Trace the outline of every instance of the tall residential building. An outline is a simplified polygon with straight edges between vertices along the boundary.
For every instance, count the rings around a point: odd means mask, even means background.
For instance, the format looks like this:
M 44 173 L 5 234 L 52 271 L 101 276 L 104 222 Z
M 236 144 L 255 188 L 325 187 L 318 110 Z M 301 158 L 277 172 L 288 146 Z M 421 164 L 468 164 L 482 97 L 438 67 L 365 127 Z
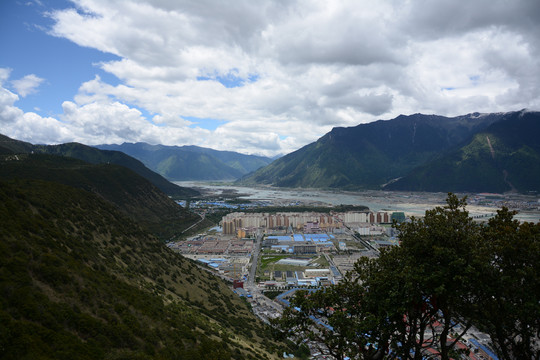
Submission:
M 371 213 L 373 212 L 349 212 L 335 215 L 342 221 L 335 219 L 334 215 L 324 213 L 304 212 L 278 213 L 274 214 L 264 213 L 249 213 L 238 212 L 228 214 L 222 218 L 221 224 L 224 234 L 232 235 L 236 235 L 240 228 L 292 229 L 292 231 L 317 232 L 331 232 L 335 229 L 341 227 L 341 221 L 346 224 L 372 223 L 376 224 L 381 223 L 391 223 L 390 215 L 385 212 Z

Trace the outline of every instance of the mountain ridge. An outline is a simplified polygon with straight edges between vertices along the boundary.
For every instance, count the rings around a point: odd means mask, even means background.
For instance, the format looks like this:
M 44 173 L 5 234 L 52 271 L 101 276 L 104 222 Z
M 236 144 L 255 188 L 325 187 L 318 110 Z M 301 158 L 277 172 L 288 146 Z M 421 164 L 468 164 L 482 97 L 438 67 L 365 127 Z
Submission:
M 80 189 L 94 194 L 113 205 L 126 216 L 139 223 L 156 236 L 165 240 L 177 235 L 190 226 L 200 220 L 199 216 L 188 211 L 176 203 L 146 179 L 129 169 L 115 164 L 91 164 L 75 158 L 39 153 L 14 155 L 4 155 L 0 160 L 1 168 L 0 179 L 8 180 L 21 179 L 50 181 Z
M 127 168 L 135 172 L 148 180 L 169 196 L 180 198 L 191 197 L 201 195 L 198 191 L 192 189 L 181 187 L 168 181 L 160 175 L 150 170 L 140 161 L 121 152 L 106 150 L 100 150 L 90 146 L 74 142 L 56 145 L 34 145 L 30 143 L 16 140 L 0 134 L 0 154 L 21 153 L 43 153 L 70 157 L 94 164 L 116 164 Z
M 234 180 L 257 169 L 270 163 L 272 159 L 256 155 L 247 155 L 231 151 L 221 151 L 192 145 L 178 146 L 154 145 L 141 142 L 137 143 L 109 144 L 98 145 L 94 147 L 104 150 L 112 150 L 121 151 L 141 161 L 149 168 L 172 181 L 201 180 Z
M 385 190 L 397 189 L 401 178 L 421 167 L 431 163 L 435 164 L 447 154 L 468 144 L 476 134 L 506 118 L 513 118 L 522 114 L 528 114 L 536 119 L 540 117 L 540 113 L 536 112 L 521 111 L 517 112 L 483 114 L 475 113 L 453 117 L 420 114 L 402 115 L 390 120 L 382 120 L 346 128 L 341 127 L 335 128 L 314 142 L 269 164 L 237 182 L 244 185 L 263 184 L 285 187 L 359 189 L 379 189 L 386 183 Z M 530 131 L 522 130 L 533 137 L 540 135 L 534 125 Z M 415 186 L 408 186 L 400 186 L 399 190 L 414 190 Z M 467 191 L 469 187 L 455 187 L 454 190 Z M 518 141 L 523 134 L 516 132 L 514 141 Z M 485 191 L 496 188 L 488 184 Z M 451 190 L 436 188 L 443 192 Z
M 440 191 L 461 191 L 465 189 L 472 192 L 540 192 L 540 144 L 537 139 L 540 134 L 540 113 L 528 111 L 520 112 L 504 113 L 500 119 L 483 130 L 475 134 L 471 140 L 463 146 L 443 155 L 438 159 L 415 169 L 400 179 L 384 187 L 388 190 Z

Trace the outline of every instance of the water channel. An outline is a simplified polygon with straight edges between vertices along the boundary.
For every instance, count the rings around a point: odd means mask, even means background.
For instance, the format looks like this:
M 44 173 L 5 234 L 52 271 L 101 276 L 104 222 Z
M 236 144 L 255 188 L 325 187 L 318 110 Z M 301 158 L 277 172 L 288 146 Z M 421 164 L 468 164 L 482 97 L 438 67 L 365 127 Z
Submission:
M 252 201 L 268 202 L 269 204 L 281 206 L 294 205 L 311 205 L 316 206 L 341 205 L 363 205 L 374 211 L 402 211 L 408 216 L 423 216 L 426 210 L 445 204 L 447 193 L 394 192 L 378 191 L 332 191 L 313 189 L 289 189 L 269 187 L 254 187 L 238 186 L 231 183 L 221 182 L 183 181 L 175 183 L 181 186 L 195 188 L 209 197 L 227 196 L 233 194 L 241 199 Z M 469 204 L 467 208 L 471 216 L 479 217 L 494 214 L 502 202 L 494 201 L 484 205 L 484 197 L 473 194 L 457 194 L 461 197 L 467 195 Z M 522 211 L 515 217 L 523 221 L 540 222 L 540 212 L 538 205 L 535 210 Z M 516 204 L 534 204 L 539 202 L 537 197 L 516 196 L 508 199 L 507 203 Z

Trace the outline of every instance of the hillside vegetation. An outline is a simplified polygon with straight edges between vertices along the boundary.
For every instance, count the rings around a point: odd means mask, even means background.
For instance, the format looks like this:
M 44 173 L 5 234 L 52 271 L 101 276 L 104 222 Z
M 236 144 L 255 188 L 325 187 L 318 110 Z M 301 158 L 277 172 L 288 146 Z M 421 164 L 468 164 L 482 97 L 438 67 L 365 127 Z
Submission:
M 75 158 L 93 164 L 113 164 L 125 167 L 145 178 L 166 194 L 175 198 L 187 198 L 200 195 L 197 190 L 181 187 L 170 182 L 158 174 L 150 170 L 142 163 L 138 160 L 118 151 L 112 151 L 100 150 L 92 147 L 77 143 L 71 143 L 56 145 L 34 145 L 4 136 L 0 134 L 0 154 L 5 154 L 42 153 Z
M 136 221 L 161 239 L 166 240 L 181 233 L 185 229 L 199 220 L 199 216 L 186 210 L 177 204 L 147 180 L 125 167 L 109 164 L 90 164 L 73 158 L 42 154 L 24 154 L 20 155 L 4 156 L 0 161 L 1 166 L 0 179 L 28 179 L 52 181 L 82 189 L 95 194 L 112 204 L 126 216 Z
M 112 204 L 94 193 L 56 182 L 28 179 L 0 180 L 0 324 L 0 357 L 4 359 L 256 359 L 271 358 L 279 346 L 270 341 L 268 332 L 247 307 L 222 281 L 170 250 Z

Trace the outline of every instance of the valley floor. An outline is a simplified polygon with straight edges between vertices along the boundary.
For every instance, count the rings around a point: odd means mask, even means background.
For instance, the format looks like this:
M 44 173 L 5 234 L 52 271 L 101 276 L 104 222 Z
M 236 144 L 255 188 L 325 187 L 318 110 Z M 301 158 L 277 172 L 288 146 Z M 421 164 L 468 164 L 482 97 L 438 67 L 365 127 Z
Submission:
M 348 191 L 331 191 L 315 189 L 290 189 L 270 187 L 254 187 L 236 186 L 231 183 L 199 182 L 189 181 L 191 182 L 176 182 L 179 186 L 191 187 L 201 191 L 206 197 L 214 199 L 218 197 L 241 200 L 259 205 L 278 206 L 284 206 L 307 205 L 311 206 L 362 205 L 366 206 L 373 211 L 402 211 L 408 216 L 423 216 L 425 211 L 436 206 L 444 205 L 447 194 L 441 193 L 382 191 L 369 190 L 356 192 Z M 458 194 L 459 197 L 467 196 L 468 210 L 473 217 L 484 220 L 492 216 L 503 206 L 519 212 L 516 217 L 519 221 L 540 222 L 540 195 L 502 194 Z

